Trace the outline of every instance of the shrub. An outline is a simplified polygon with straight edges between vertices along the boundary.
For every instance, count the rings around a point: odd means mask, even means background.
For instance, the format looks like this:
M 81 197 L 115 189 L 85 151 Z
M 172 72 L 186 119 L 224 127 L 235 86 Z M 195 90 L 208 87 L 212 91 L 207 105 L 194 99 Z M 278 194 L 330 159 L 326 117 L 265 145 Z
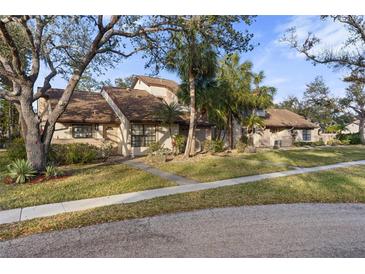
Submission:
M 222 152 L 224 151 L 224 141 L 220 140 L 208 140 L 204 142 L 204 151 L 207 151 L 215 153 Z
M 102 159 L 107 159 L 113 154 L 114 148 L 111 142 L 104 142 L 100 148 L 98 148 L 98 154 L 97 158 Z
M 81 144 L 52 145 L 48 155 L 48 162 L 54 164 L 70 164 L 85 163 L 89 163 L 94 161 L 98 158 L 99 150 L 96 146 L 80 143 Z
M 247 143 L 244 142 L 240 139 L 236 144 L 236 148 L 238 153 L 242 153 L 245 152 L 246 146 L 247 148 Z
M 97 159 L 97 152 L 98 148 L 95 146 L 87 144 L 69 144 L 67 150 L 66 159 L 66 163 L 68 164 L 85 163 L 89 163 Z
M 301 147 L 308 146 L 312 146 L 312 142 L 297 141 L 295 143 L 294 141 L 294 146 Z
M 174 144 L 176 149 L 176 154 L 179 154 L 183 152 L 186 144 L 186 136 L 179 134 L 173 137 Z
M 360 134 L 358 133 L 352 133 L 350 134 L 342 134 L 338 136 L 338 138 L 342 143 L 347 144 L 361 144 Z
M 332 146 L 341 145 L 342 143 L 340 140 L 336 139 L 332 139 L 328 141 L 327 144 Z
M 14 160 L 18 159 L 22 159 L 26 160 L 27 158 L 25 146 L 24 141 L 23 139 L 19 137 L 12 140 L 9 144 L 7 148 L 7 154 L 9 159 L 14 161 Z
M 22 184 L 34 177 L 36 173 L 34 169 L 31 166 L 29 162 L 23 159 L 18 159 L 9 164 L 8 167 L 8 174 L 11 178 L 15 180 L 15 183 L 20 184 Z
M 45 171 L 44 174 L 46 178 L 51 178 L 61 176 L 63 173 L 54 166 L 50 165 L 51 166 L 47 166 Z
M 155 142 L 151 144 L 148 149 L 148 156 L 150 161 L 159 163 L 162 162 L 166 162 L 167 158 L 167 156 L 171 154 L 172 152 L 170 149 L 166 148 L 164 148 L 164 146 L 157 142 Z

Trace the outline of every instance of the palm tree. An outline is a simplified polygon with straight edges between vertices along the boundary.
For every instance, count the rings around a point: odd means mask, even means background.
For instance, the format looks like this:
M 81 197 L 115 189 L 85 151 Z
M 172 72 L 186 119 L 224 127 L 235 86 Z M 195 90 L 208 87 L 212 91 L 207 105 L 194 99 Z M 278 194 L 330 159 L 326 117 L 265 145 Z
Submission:
M 248 143 L 250 146 L 254 146 L 254 143 L 253 136 L 257 128 L 263 128 L 264 126 L 264 122 L 262 118 L 253 113 L 252 112 L 249 116 L 244 119 L 242 124 L 246 127 L 246 130 L 248 134 Z
M 169 135 L 172 141 L 173 136 L 172 133 L 172 127 L 173 125 L 182 113 L 182 112 L 178 103 L 174 102 L 168 103 L 165 100 L 162 105 L 156 112 L 157 117 L 160 119 L 163 125 L 167 125 L 169 130 Z
M 167 53 L 167 63 L 166 68 L 171 71 L 178 73 L 183 83 L 182 87 L 185 85 L 189 91 L 190 116 L 188 137 L 184 155 L 185 158 L 195 154 L 195 146 L 194 142 L 195 136 L 195 130 L 197 117 L 196 98 L 197 80 L 203 78 L 210 78 L 215 74 L 216 64 L 217 62 L 216 51 L 210 44 L 206 43 L 202 37 L 198 37 L 198 32 L 193 29 L 183 35 L 179 33 L 175 35 L 172 40 L 174 44 L 174 48 Z

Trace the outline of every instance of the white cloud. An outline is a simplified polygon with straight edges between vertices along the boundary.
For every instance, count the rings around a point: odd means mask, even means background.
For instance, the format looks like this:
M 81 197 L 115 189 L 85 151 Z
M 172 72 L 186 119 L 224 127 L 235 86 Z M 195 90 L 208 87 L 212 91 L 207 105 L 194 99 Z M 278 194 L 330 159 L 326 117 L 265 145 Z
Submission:
M 293 50 L 288 50 L 288 45 L 284 42 L 280 41 L 284 34 L 286 30 L 292 27 L 296 27 L 296 34 L 299 41 L 304 41 L 307 37 L 309 32 L 313 34 L 320 39 L 320 44 L 315 47 L 310 53 L 317 53 L 326 49 L 331 49 L 335 51 L 344 50 L 344 43 L 347 39 L 349 34 L 343 24 L 334 21 L 329 19 L 325 20 L 321 20 L 319 16 L 292 16 L 288 21 L 283 24 L 277 26 L 274 31 L 278 34 L 274 44 L 285 49 L 286 55 L 289 59 L 298 58 L 304 58 L 303 55 L 298 53 Z M 354 47 L 346 47 L 346 50 L 353 50 L 357 47 L 353 46 Z

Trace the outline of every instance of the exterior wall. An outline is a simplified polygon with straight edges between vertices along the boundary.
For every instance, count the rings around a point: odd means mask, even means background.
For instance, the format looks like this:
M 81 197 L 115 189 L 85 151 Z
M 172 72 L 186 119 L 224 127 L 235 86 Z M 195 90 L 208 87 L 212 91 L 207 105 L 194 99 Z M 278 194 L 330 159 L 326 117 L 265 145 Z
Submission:
M 139 80 L 138 80 L 133 88 L 136 89 L 144 90 L 157 97 L 160 98 L 164 99 L 167 103 L 176 102 L 177 104 L 178 100 L 178 99 L 176 95 L 168 89 L 164 87 L 153 86 L 149 86 L 144 83 L 143 81 Z
M 196 151 L 200 151 L 203 149 L 204 141 L 213 139 L 212 138 L 212 130 L 211 128 L 203 127 L 200 128 L 198 127 L 195 132 L 195 147 Z
M 320 140 L 319 129 L 317 128 L 311 130 L 311 140 L 307 142 L 315 142 Z M 303 130 L 301 129 L 296 130 L 297 133 L 296 140 L 297 141 L 303 142 Z
M 113 146 L 117 147 L 119 143 L 118 133 L 119 131 L 119 126 L 115 124 L 100 124 L 96 126 L 95 124 L 91 124 L 92 126 L 92 138 L 74 138 L 72 135 L 72 124 L 64 123 L 56 123 L 55 127 L 55 131 L 51 142 L 54 144 L 62 144 L 81 143 L 85 143 L 97 146 L 100 146 L 109 141 Z
M 342 133 L 348 134 L 349 133 L 358 133 L 359 131 L 359 124 L 353 123 L 350 124 L 346 126 L 346 130 Z

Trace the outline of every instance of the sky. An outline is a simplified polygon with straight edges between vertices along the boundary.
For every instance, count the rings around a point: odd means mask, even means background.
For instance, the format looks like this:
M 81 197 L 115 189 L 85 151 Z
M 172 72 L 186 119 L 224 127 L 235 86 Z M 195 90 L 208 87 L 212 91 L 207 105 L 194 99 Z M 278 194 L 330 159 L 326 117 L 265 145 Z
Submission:
M 341 80 L 345 74 L 344 70 L 335 72 L 330 68 L 324 65 L 319 65 L 315 66 L 301 55 L 280 40 L 286 30 L 290 27 L 295 26 L 297 30 L 298 38 L 303 40 L 308 32 L 312 32 L 320 37 L 324 47 L 329 47 L 335 49 L 339 49 L 347 34 L 345 28 L 339 24 L 331 21 L 321 21 L 318 16 L 258 16 L 253 24 L 247 28 L 244 24 L 236 26 L 246 28 L 254 34 L 253 43 L 259 45 L 255 47 L 253 51 L 241 54 L 241 62 L 248 60 L 254 64 L 253 70 L 256 72 L 263 70 L 266 76 L 264 84 L 276 87 L 277 91 L 274 100 L 277 103 L 285 99 L 289 96 L 294 95 L 301 98 L 306 88 L 306 84 L 310 83 L 317 76 L 322 76 L 325 82 L 329 87 L 333 96 L 340 96 L 344 94 L 346 84 Z M 110 79 L 113 83 L 115 78 L 123 77 L 127 77 L 131 75 L 149 75 L 153 72 L 144 68 L 144 62 L 140 55 L 135 55 L 117 64 L 114 69 L 110 69 L 103 75 L 98 78 L 100 80 Z M 176 74 L 165 71 L 161 71 L 158 76 L 179 82 L 179 78 Z M 62 79 L 56 78 L 52 83 L 53 87 L 63 88 L 66 84 Z

